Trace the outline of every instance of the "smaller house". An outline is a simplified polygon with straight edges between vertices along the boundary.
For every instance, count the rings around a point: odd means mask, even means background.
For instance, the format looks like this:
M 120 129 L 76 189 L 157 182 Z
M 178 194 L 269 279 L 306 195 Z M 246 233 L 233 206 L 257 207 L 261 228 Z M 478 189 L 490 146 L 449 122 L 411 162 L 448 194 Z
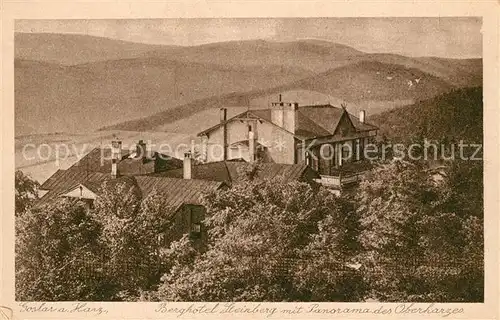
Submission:
M 105 166 L 98 165 L 101 160 L 97 155 L 101 155 L 101 150 L 94 149 L 76 164 L 66 170 L 59 170 L 42 184 L 40 188 L 46 192 L 38 201 L 35 206 L 39 208 L 62 198 L 77 199 L 86 202 L 90 210 L 93 206 L 95 200 L 106 186 L 122 183 L 135 189 L 139 198 L 145 198 L 154 191 L 161 195 L 165 206 L 171 209 L 172 219 L 175 227 L 159 235 L 165 245 L 186 233 L 196 238 L 203 239 L 204 233 L 201 223 L 205 215 L 205 209 L 202 204 L 203 195 L 226 186 L 225 182 L 202 179 L 148 176 L 142 173 L 155 173 L 162 172 L 155 170 L 157 161 L 148 159 L 144 161 L 142 157 L 134 157 L 116 156 L 119 154 L 115 148 L 112 160 L 105 160 Z M 162 171 L 173 162 L 172 169 L 180 164 L 186 168 L 191 167 L 191 157 L 190 155 L 183 160 L 165 157 L 162 161 L 167 158 L 166 166 L 162 166 Z M 104 172 L 103 167 L 108 168 L 109 172 Z M 126 174 L 122 173 L 121 168 L 125 168 Z

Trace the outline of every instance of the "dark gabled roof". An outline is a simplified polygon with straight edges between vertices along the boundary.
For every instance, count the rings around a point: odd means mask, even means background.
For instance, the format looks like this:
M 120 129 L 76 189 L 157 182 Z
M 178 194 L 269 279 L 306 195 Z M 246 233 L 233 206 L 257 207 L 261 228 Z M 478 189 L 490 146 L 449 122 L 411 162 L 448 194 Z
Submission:
M 151 157 L 145 159 L 131 158 L 131 154 L 125 153 L 118 164 L 118 170 L 120 174 L 127 175 L 138 175 L 150 173 L 157 171 L 166 170 L 182 167 L 183 161 L 179 159 L 155 152 L 153 152 Z M 87 154 L 74 164 L 70 169 L 74 170 L 107 173 L 111 172 L 111 148 L 94 148 Z
M 60 182 L 59 179 L 61 179 L 65 174 L 66 170 L 60 169 L 57 170 L 57 171 L 44 182 L 40 185 L 39 189 L 42 190 L 49 190 L 53 189 L 55 185 L 56 185 Z
M 195 179 L 216 181 L 225 182 L 227 185 L 245 179 L 245 170 L 249 168 L 250 164 L 242 161 L 220 161 L 196 165 L 192 167 L 192 177 Z M 257 167 L 258 169 L 256 173 L 255 179 L 272 179 L 279 176 L 283 177 L 285 181 L 291 181 L 303 179 L 306 170 L 313 170 L 304 164 L 290 164 L 268 163 L 259 163 Z M 163 177 L 182 178 L 183 174 L 183 169 L 174 169 L 150 175 L 150 176 Z
M 351 114 L 349 114 L 349 116 L 353 124 L 359 132 L 360 131 L 365 131 L 378 130 L 379 128 L 371 124 L 365 122 L 363 123 L 360 122 L 358 117 L 355 116 Z
M 175 209 L 179 208 L 181 204 L 201 204 L 200 200 L 203 194 L 220 188 L 224 183 L 220 181 L 174 178 L 166 177 L 142 176 L 124 176 L 112 179 L 110 174 L 94 172 L 87 173 L 87 172 L 71 169 L 61 171 L 52 181 L 51 189 L 37 202 L 36 206 L 41 206 L 72 190 L 81 184 L 97 194 L 101 186 L 105 183 L 107 184 L 126 183 L 132 186 L 137 186 L 143 198 L 147 196 L 154 190 L 163 195 L 167 205 Z
M 306 139 L 334 135 L 343 113 L 346 112 L 357 131 L 362 131 L 377 130 L 377 127 L 367 123 L 361 123 L 358 118 L 349 113 L 344 109 L 327 104 L 325 105 L 300 106 L 295 114 L 295 129 L 293 133 L 296 137 Z M 271 109 L 259 109 L 257 110 L 249 110 L 239 114 L 229 119 L 225 123 L 220 123 L 205 130 L 199 133 L 198 136 L 206 134 L 218 128 L 222 125 L 240 118 L 256 118 L 272 124 L 287 132 L 288 131 L 280 127 L 272 122 L 271 113 Z
M 344 109 L 335 107 L 331 105 L 327 104 L 328 105 L 320 105 L 304 106 L 299 108 L 299 112 L 303 114 L 307 118 L 328 132 L 328 134 L 333 135 L 341 119 L 344 112 L 348 115 L 353 125 L 357 131 L 362 131 L 377 130 L 377 127 L 367 123 L 361 123 L 358 118 L 353 115 L 349 113 Z M 317 137 L 321 135 L 317 135 Z
M 298 109 L 296 113 L 296 122 L 295 135 L 301 138 L 305 138 L 306 139 L 312 137 L 325 136 L 330 135 L 330 132 L 325 129 L 319 125 L 302 113 L 302 110 Z
M 342 108 L 334 107 L 330 105 L 318 105 L 316 106 L 308 106 L 300 107 L 298 111 L 304 116 L 309 119 L 322 129 L 328 133 L 325 135 L 330 135 L 334 134 L 335 130 L 340 119 L 344 111 Z
M 42 185 L 46 185 L 46 190 L 50 190 L 37 201 L 37 206 L 45 204 L 63 194 L 76 187 L 80 184 L 82 184 L 89 188 L 90 190 L 95 189 L 95 184 L 99 184 L 104 181 L 111 178 L 111 175 L 98 172 L 89 172 L 72 169 L 66 170 L 59 170 Z
M 175 210 L 184 204 L 201 204 L 201 201 L 204 194 L 217 190 L 225 184 L 219 181 L 215 181 L 192 179 L 184 179 L 164 177 L 142 176 L 134 176 L 136 182 L 142 193 L 143 198 L 146 197 L 155 190 L 163 196 L 167 206 L 171 207 Z
M 101 181 L 85 181 L 80 184 L 86 187 L 86 188 L 95 193 L 98 193 L 100 187 L 102 183 Z

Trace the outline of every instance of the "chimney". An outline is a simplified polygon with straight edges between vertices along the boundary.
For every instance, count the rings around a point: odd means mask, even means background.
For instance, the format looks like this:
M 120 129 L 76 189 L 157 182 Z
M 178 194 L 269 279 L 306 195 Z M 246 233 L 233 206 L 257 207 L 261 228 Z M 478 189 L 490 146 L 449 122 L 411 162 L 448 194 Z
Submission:
M 146 144 L 143 140 L 139 140 L 137 144 L 136 145 L 136 158 L 142 158 L 144 161 L 147 157 L 147 155 Z
M 359 113 L 359 120 L 361 123 L 365 123 L 365 120 L 366 114 L 365 110 L 361 110 Z
M 192 155 L 190 152 L 186 152 L 184 155 L 183 166 L 183 179 L 192 179 Z
M 283 111 L 284 107 L 282 101 L 282 96 L 283 95 L 279 94 L 279 101 L 277 102 L 272 102 L 271 105 L 271 121 L 275 124 L 281 127 L 283 127 L 283 116 L 284 118 Z
M 296 112 L 298 108 L 298 103 L 290 103 L 285 105 L 287 106 L 284 108 L 283 127 L 286 130 L 290 132 L 295 133 L 295 124 Z
M 283 102 L 281 94 L 279 96 L 279 101 L 271 103 L 271 121 L 275 124 L 293 133 L 295 132 L 295 115 L 298 108 L 298 103 Z
M 201 138 L 201 154 L 203 162 L 208 160 L 208 137 L 207 135 L 203 135 Z
M 220 111 L 220 121 L 222 125 L 223 133 L 223 160 L 226 161 L 227 159 L 227 127 L 226 123 L 227 119 L 227 109 L 225 108 L 221 108 Z
M 248 133 L 249 145 L 249 162 L 252 163 L 255 161 L 255 136 L 253 131 L 249 131 Z
M 122 157 L 121 152 L 122 146 L 122 142 L 118 140 L 113 140 L 111 144 L 112 145 L 111 152 L 112 163 L 111 168 L 111 174 L 114 179 L 118 176 L 118 164 Z

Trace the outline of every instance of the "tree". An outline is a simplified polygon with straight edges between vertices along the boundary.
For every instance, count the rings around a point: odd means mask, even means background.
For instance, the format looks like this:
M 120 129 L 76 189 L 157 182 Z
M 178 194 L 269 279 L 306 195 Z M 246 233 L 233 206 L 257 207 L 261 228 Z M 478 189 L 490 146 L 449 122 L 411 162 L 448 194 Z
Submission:
M 356 233 L 354 212 L 346 202 L 324 189 L 299 182 L 286 183 L 281 179 L 255 181 L 251 179 L 235 185 L 230 189 L 217 191 L 206 197 L 207 217 L 204 222 L 208 230 L 208 243 L 205 251 L 197 251 L 187 237 L 175 242 L 165 254 L 165 258 L 173 262 L 171 269 L 163 276 L 158 297 L 163 300 L 192 301 L 358 301 L 363 295 L 357 271 L 347 266 L 356 247 L 352 242 L 352 233 Z
M 18 170 L 15 173 L 15 210 L 16 216 L 20 214 L 32 206 L 33 202 L 38 198 L 38 193 L 39 183 L 28 176 L 24 175 L 22 171 Z
M 105 300 L 109 291 L 99 269 L 100 246 L 97 240 L 100 232 L 100 226 L 87 212 L 85 205 L 77 201 L 63 199 L 52 204 L 31 210 L 20 216 L 16 217 L 16 299 L 26 301 L 63 301 L 86 300 Z
M 165 204 L 162 196 L 154 191 L 147 197 L 142 199 L 135 184 L 129 178 L 104 184 L 92 210 L 84 202 L 62 198 L 45 206 L 29 209 L 27 213 L 16 218 L 16 296 L 17 300 L 70 301 L 79 300 L 114 301 L 148 299 L 157 288 L 162 274 L 166 272 L 166 266 L 159 261 L 159 252 L 162 244 L 158 242 L 158 235 L 172 228 L 172 210 Z
M 464 178 L 454 179 L 456 165 L 451 165 L 443 180 L 436 179 L 435 172 L 429 171 L 425 163 L 413 163 L 394 160 L 380 165 L 362 182 L 357 197 L 362 227 L 360 239 L 364 249 L 361 257 L 366 267 L 366 281 L 370 284 L 373 298 L 384 301 L 419 301 L 419 302 L 483 301 L 483 250 L 482 207 L 478 207 L 474 210 L 459 209 L 465 199 L 458 197 L 453 189 L 456 183 Z
M 161 274 L 165 271 L 158 256 L 161 245 L 158 239 L 158 235 L 172 227 L 171 219 L 172 213 L 171 209 L 164 204 L 163 196 L 155 192 L 143 199 L 138 188 L 133 179 L 122 179 L 121 181 L 105 183 L 102 188 L 100 194 L 96 200 L 94 213 L 95 218 L 102 226 L 102 232 L 100 238 L 106 258 L 104 262 L 107 272 L 107 278 L 118 290 L 114 298 L 118 300 L 137 300 L 144 294 L 155 290 L 159 282 Z

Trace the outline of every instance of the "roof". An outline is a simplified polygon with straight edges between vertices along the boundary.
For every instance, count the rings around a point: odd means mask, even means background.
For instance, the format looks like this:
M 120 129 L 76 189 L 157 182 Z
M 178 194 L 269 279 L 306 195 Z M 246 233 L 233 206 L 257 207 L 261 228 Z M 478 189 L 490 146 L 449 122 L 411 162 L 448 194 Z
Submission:
M 44 182 L 40 185 L 39 189 L 42 190 L 50 190 L 54 188 L 60 181 L 59 181 L 65 174 L 66 170 L 59 169 L 51 176 Z
M 101 186 L 105 183 L 117 184 L 118 183 L 126 183 L 132 186 L 137 186 L 141 196 L 145 197 L 155 190 L 165 196 L 166 204 L 176 209 L 183 204 L 201 204 L 200 200 L 203 194 L 217 189 L 222 186 L 225 182 L 206 180 L 188 179 L 165 177 L 141 176 L 124 176 L 113 179 L 110 174 L 106 174 L 98 172 L 89 172 L 73 169 L 67 170 L 59 170 L 51 177 L 46 182 L 51 189 L 37 202 L 37 207 L 45 204 L 74 189 L 80 185 L 84 186 L 93 192 L 97 194 Z
M 342 115 L 345 111 L 341 108 L 334 107 L 330 105 L 318 105 L 316 106 L 307 106 L 299 108 L 299 112 L 305 117 L 309 119 L 316 124 L 330 135 L 334 133 L 338 123 Z
M 165 170 L 182 167 L 183 161 L 179 159 L 155 152 L 153 152 L 151 157 L 144 159 L 129 157 L 132 154 L 124 153 L 118 164 L 118 170 L 120 174 L 127 175 L 137 175 L 150 173 Z M 75 170 L 107 173 L 111 172 L 111 148 L 94 148 L 87 154 L 78 161 L 70 168 Z
M 106 180 L 111 178 L 111 175 L 98 172 L 89 172 L 73 169 L 59 170 L 43 184 L 45 190 L 50 190 L 37 201 L 37 206 L 47 203 L 81 184 L 85 185 L 89 190 L 95 191 L 97 185 Z
M 219 161 L 209 163 L 201 164 L 193 166 L 191 174 L 194 179 L 217 181 L 224 182 L 230 184 L 245 179 L 245 172 L 251 164 L 246 162 L 238 161 Z M 285 181 L 291 181 L 303 179 L 307 170 L 313 170 L 304 164 L 290 164 L 268 163 L 259 163 L 257 167 L 258 168 L 255 179 L 272 179 L 279 176 L 283 177 Z M 183 169 L 174 169 L 150 175 L 157 177 L 163 177 L 182 178 L 183 174 Z
M 271 121 L 271 109 L 260 109 L 256 110 L 249 110 L 239 114 L 225 121 L 215 125 L 203 131 L 198 133 L 197 136 L 201 136 L 206 134 L 218 128 L 222 125 L 230 122 L 236 119 L 245 118 L 253 118 L 268 122 L 269 123 L 282 130 L 288 132 L 292 134 L 293 133 L 288 131 L 276 124 Z
M 348 115 L 356 130 L 362 132 L 362 131 L 377 130 L 376 126 L 366 123 L 361 123 L 358 118 L 349 113 L 343 108 L 335 107 L 329 104 L 324 105 L 320 105 L 302 106 L 298 108 L 295 114 L 295 129 L 293 133 L 296 137 L 307 139 L 335 135 L 335 130 L 344 112 Z M 225 123 L 241 118 L 256 118 L 280 127 L 272 122 L 271 113 L 271 109 L 259 109 L 257 110 L 248 110 L 229 119 L 225 122 L 220 123 L 205 130 L 199 133 L 198 136 L 204 135 L 218 128 Z M 282 128 L 283 130 L 288 131 Z
M 310 138 L 336 134 L 334 133 L 344 113 L 346 113 L 351 121 L 356 130 L 361 132 L 363 131 L 378 130 L 378 127 L 365 122 L 363 123 L 355 116 L 349 113 L 343 108 L 335 107 L 329 104 L 324 105 L 315 105 L 299 107 L 298 112 L 302 118 L 299 117 L 298 125 L 298 130 L 307 130 L 306 124 L 307 125 L 311 126 L 311 130 Z M 311 121 L 315 127 L 309 124 Z
M 60 196 L 65 197 L 81 197 L 85 199 L 95 199 L 96 196 L 98 191 L 98 187 L 96 188 L 89 188 L 89 185 L 93 185 L 95 184 L 83 183 L 77 185 L 62 193 Z
M 85 187 L 91 191 L 95 193 L 97 193 L 99 190 L 101 183 L 101 181 L 85 181 L 80 184 Z
M 326 136 L 331 134 L 330 132 L 319 125 L 302 113 L 302 110 L 298 110 L 296 114 L 296 122 L 295 135 L 302 137 L 307 137 Z
M 206 180 L 225 182 L 229 184 L 231 183 L 231 177 L 227 167 L 227 161 L 219 161 L 217 162 L 212 162 L 203 164 L 195 165 L 192 168 L 191 174 L 193 179 Z M 183 169 L 182 168 L 178 169 L 174 169 L 165 171 L 158 173 L 150 174 L 150 176 L 161 177 L 179 178 L 183 178 Z
M 182 204 L 195 204 L 200 205 L 203 195 L 216 190 L 225 184 L 219 181 L 213 181 L 194 179 L 184 179 L 164 177 L 142 176 L 134 176 L 142 193 L 143 198 L 150 194 L 154 190 L 162 194 L 167 205 L 175 209 L 179 208 Z

